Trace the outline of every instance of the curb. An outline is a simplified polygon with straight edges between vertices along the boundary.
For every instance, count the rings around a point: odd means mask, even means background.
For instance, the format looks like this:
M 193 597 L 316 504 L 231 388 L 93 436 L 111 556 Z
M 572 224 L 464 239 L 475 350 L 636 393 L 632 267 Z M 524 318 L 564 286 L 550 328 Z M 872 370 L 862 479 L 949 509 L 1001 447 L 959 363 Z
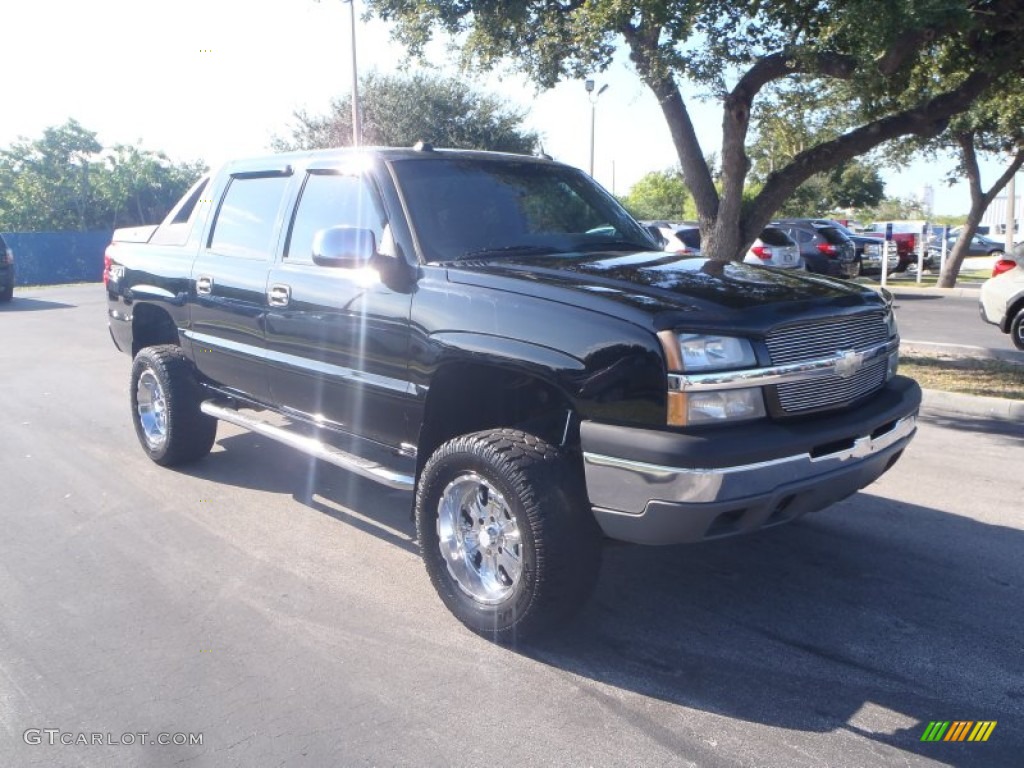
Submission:
M 1016 422 L 1024 427 L 1024 401 L 1000 398 L 969 395 L 929 389 L 923 389 L 921 410 L 931 415 L 958 415 L 989 419 L 999 421 Z
M 980 284 L 976 287 L 955 287 L 950 289 L 930 287 L 915 288 L 903 285 L 898 286 L 888 282 L 886 288 L 896 299 L 905 298 L 912 298 L 916 296 L 963 297 L 978 299 L 980 295 Z

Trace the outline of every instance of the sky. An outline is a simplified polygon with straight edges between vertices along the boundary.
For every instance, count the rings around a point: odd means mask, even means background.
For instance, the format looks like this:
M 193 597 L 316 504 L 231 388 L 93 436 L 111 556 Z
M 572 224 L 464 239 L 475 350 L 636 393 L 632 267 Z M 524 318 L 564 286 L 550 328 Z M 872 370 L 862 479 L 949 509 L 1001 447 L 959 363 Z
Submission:
M 21 137 L 38 138 L 44 129 L 74 118 L 105 144 L 136 144 L 183 161 L 201 159 L 213 166 L 227 159 L 267 153 L 273 135 L 286 135 L 295 109 L 324 113 L 332 97 L 346 95 L 351 82 L 350 7 L 339 0 L 176 0 L 166 3 L 113 0 L 4 0 L 0 14 L 5 70 L 0 96 L 0 148 Z M 623 54 L 607 72 L 593 75 L 598 87 L 609 86 L 596 103 L 595 178 L 608 189 L 623 195 L 644 174 L 678 165 L 665 120 L 653 96 L 631 70 Z M 564 82 L 542 93 L 520 76 L 507 73 L 472 78 L 474 83 L 528 111 L 525 126 L 540 133 L 545 151 L 556 159 L 584 169 L 588 168 L 591 103 L 582 81 Z M 926 183 L 934 188 L 936 214 L 964 215 L 970 206 L 966 184 L 948 187 L 943 180 L 954 161 L 921 161 L 901 171 L 885 173 L 887 196 L 915 196 Z M 389 28 L 378 20 L 357 21 L 358 72 L 392 72 L 419 68 L 389 36 Z M 705 154 L 719 149 L 721 109 L 690 98 L 688 103 Z M 428 64 L 444 74 L 456 74 L 451 54 L 440 44 L 431 47 Z M 1000 171 L 997 164 L 983 166 L 983 181 L 991 181 Z M 356 0 L 357 15 L 363 13 L 363 3 Z

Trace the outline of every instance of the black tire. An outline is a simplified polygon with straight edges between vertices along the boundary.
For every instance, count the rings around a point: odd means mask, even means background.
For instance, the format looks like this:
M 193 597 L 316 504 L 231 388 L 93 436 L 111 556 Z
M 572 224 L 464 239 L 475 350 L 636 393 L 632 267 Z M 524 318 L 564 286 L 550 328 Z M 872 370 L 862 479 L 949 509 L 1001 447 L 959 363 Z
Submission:
M 854 263 L 854 267 L 850 276 L 850 279 L 856 279 L 860 277 L 864 274 L 863 271 L 862 257 L 857 257 Z
M 201 390 L 191 363 L 176 345 L 164 345 L 143 348 L 133 360 L 130 383 L 132 418 L 139 441 L 149 457 L 156 463 L 163 466 L 171 466 L 194 461 L 208 454 L 216 438 L 217 420 L 200 412 Z
M 538 437 L 517 430 L 500 429 L 464 435 L 441 445 L 429 459 L 421 475 L 416 496 L 415 517 L 422 557 L 433 585 L 449 610 L 471 630 L 493 641 L 504 644 L 532 638 L 566 620 L 583 605 L 595 585 L 600 567 L 602 536 L 586 500 L 582 476 L 556 448 Z M 489 569 L 484 558 L 491 558 L 496 567 Z M 462 571 L 461 579 L 453 574 L 453 569 Z M 496 577 L 488 582 L 487 572 Z
M 13 282 L 0 290 L 0 302 L 7 302 L 13 300 L 14 287 Z
M 1011 323 L 1010 332 L 1011 339 L 1015 347 L 1020 350 L 1024 351 L 1024 309 L 1020 309 Z

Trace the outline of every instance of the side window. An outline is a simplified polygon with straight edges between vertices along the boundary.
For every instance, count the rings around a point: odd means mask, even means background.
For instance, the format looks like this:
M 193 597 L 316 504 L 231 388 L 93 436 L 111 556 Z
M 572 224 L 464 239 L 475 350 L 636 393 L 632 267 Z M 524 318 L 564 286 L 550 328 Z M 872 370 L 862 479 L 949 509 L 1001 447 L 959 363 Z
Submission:
M 335 226 L 345 226 L 369 230 L 374 233 L 377 244 L 381 242 L 384 220 L 376 195 L 370 184 L 362 176 L 312 173 L 306 179 L 294 216 L 285 255 L 286 261 L 294 263 L 312 263 L 312 247 L 315 234 L 319 230 Z
M 289 180 L 287 176 L 236 177 L 232 179 L 221 203 L 210 237 L 209 248 L 223 255 L 254 259 L 269 260 L 274 243 L 275 225 L 280 204 Z

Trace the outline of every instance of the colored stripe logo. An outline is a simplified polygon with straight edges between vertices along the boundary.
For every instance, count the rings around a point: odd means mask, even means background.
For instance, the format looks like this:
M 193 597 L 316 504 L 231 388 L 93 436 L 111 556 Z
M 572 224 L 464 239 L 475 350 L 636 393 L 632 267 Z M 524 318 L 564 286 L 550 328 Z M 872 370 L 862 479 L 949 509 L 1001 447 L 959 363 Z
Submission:
M 961 742 L 966 741 L 977 742 L 988 741 L 998 721 L 931 721 L 928 725 L 921 737 L 920 741 L 952 741 Z

